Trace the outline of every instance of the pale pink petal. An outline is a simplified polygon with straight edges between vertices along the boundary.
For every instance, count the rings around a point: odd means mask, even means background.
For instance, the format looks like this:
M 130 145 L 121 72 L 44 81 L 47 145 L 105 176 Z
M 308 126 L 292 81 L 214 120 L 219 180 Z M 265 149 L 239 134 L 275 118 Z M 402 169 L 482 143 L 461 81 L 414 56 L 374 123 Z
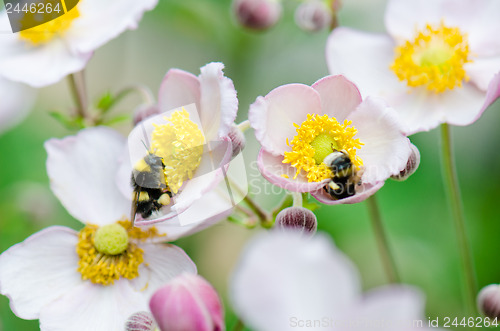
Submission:
M 362 176 L 362 182 L 370 184 L 385 180 L 392 175 L 399 174 L 400 170 L 404 168 L 411 153 L 410 142 L 401 131 L 401 125 L 397 113 L 390 108 L 388 108 L 382 100 L 373 98 L 368 98 L 347 118 L 352 121 L 352 125 L 356 128 L 358 132 L 355 136 L 363 145 L 357 151 L 357 156 L 362 159 L 365 170 Z
M 125 323 L 128 317 L 136 312 L 147 310 L 148 303 L 145 297 L 138 292 L 131 288 L 129 281 L 125 279 L 121 279 L 109 286 L 103 286 L 86 281 L 65 295 L 54 301 L 42 309 L 40 316 L 40 327 L 41 331 L 65 331 L 69 330 L 76 331 L 103 330 L 124 330 Z
M 329 70 L 332 75 L 344 75 L 346 78 L 355 83 L 364 99 L 368 96 L 378 96 L 383 98 L 392 105 L 391 100 L 401 94 L 406 93 L 407 89 L 406 84 L 399 81 L 395 74 L 389 69 L 394 59 L 394 41 L 386 35 L 380 34 L 372 34 L 341 27 L 334 30 L 328 39 L 326 50 L 326 57 Z
M 342 123 L 348 116 L 362 101 L 360 93 L 357 87 L 350 81 L 343 76 L 339 75 L 335 76 L 328 76 L 321 79 L 311 86 L 319 93 L 321 98 L 322 112 L 321 114 L 326 114 L 330 117 L 336 118 L 338 122 Z
M 144 0 L 140 1 L 122 0 L 111 0 L 107 1 L 93 0 L 84 0 L 79 2 L 78 7 L 80 14 L 78 18 L 74 20 L 64 36 L 65 40 L 74 54 L 83 53 L 90 53 L 108 42 L 127 30 L 136 29 L 140 20 L 145 12 L 154 8 L 159 0 Z
M 25 85 L 5 80 L 0 77 L 0 133 L 14 126 L 23 120 L 27 115 L 31 109 L 35 100 L 36 91 Z
M 356 188 L 356 194 L 350 197 L 338 200 L 331 198 L 331 196 L 322 189 L 310 193 L 315 199 L 324 204 L 330 205 L 345 204 L 352 204 L 361 202 L 365 200 L 369 197 L 376 193 L 386 182 L 382 181 L 377 183 L 371 184 L 363 184 L 357 187 Z
M 148 243 L 139 245 L 144 251 L 144 262 L 139 269 L 139 277 L 130 281 L 131 286 L 141 295 L 144 301 L 148 302 L 154 292 L 166 283 L 184 272 L 196 274 L 197 272 L 196 266 L 186 253 L 180 248 L 174 245 L 155 243 L 155 244 Z
M 500 72 L 498 72 L 494 77 L 489 84 L 486 96 L 486 99 L 482 107 L 480 115 L 493 103 L 500 97 Z
M 82 282 L 81 276 L 77 271 L 79 259 L 75 249 L 78 239 L 76 232 L 66 227 L 50 227 L 31 236 L 24 241 L 10 248 L 0 255 L 0 292 L 9 298 L 12 311 L 18 316 L 24 319 L 37 319 L 42 308 L 54 300 L 63 295 Z
M 474 58 L 473 62 L 465 64 L 464 68 L 465 68 L 467 74 L 470 78 L 470 82 L 474 84 L 483 91 L 486 91 L 490 82 L 495 74 L 500 70 L 500 53 L 495 57 L 488 57 Z
M 123 196 L 115 184 L 115 176 L 119 166 L 118 160 L 125 144 L 125 138 L 115 131 L 104 127 L 98 127 L 81 130 L 76 136 L 72 136 L 61 139 L 51 139 L 44 144 L 48 154 L 47 168 L 52 190 L 71 215 L 81 222 L 103 225 L 115 222 L 128 216 L 130 212 L 130 201 Z
M 238 106 L 238 101 L 236 92 L 232 80 L 224 76 L 223 70 L 225 65 L 213 62 L 206 65 L 200 69 L 201 73 L 199 77 L 201 92 L 201 107 L 199 110 L 204 132 L 207 140 L 214 140 L 227 135 L 236 117 Z
M 259 141 L 264 149 L 274 155 L 282 155 L 286 151 L 292 150 L 287 144 L 287 138 L 290 142 L 296 134 L 295 124 L 299 125 L 307 119 L 307 114 L 321 114 L 321 101 L 318 92 L 309 86 L 300 84 L 289 84 L 283 86 L 277 87 L 264 97 L 258 97 L 256 101 L 250 106 L 249 115 L 248 115 L 252 128 L 254 128 L 256 137 Z
M 263 148 L 261 148 L 257 160 L 259 169 L 264 178 L 273 184 L 290 191 L 299 192 L 309 192 L 317 190 L 323 187 L 329 180 L 325 180 L 321 182 L 309 182 L 306 176 L 302 172 L 294 179 L 296 172 L 296 168 L 282 162 L 284 158 L 283 156 L 275 156 L 268 152 Z
M 198 78 L 194 75 L 185 71 L 177 69 L 171 69 L 166 74 L 160 86 L 158 98 L 158 104 L 161 112 L 167 111 L 187 105 L 195 103 L 199 113 L 200 110 L 200 97 L 201 99 L 200 84 Z
M 275 232 L 262 234 L 251 241 L 246 248 L 232 278 L 230 295 L 235 310 L 245 323 L 252 328 L 260 331 L 295 330 L 289 321 L 294 316 L 301 319 L 316 319 L 324 316 L 333 317 L 341 317 L 345 308 L 357 300 L 359 295 L 359 277 L 357 271 L 348 259 L 334 247 L 330 239 L 320 234 L 310 238 L 304 238 L 299 233 L 273 231 Z
M 18 38 L 18 34 L 4 33 L 0 35 L 0 76 L 13 81 L 25 83 L 34 87 L 43 87 L 57 82 L 69 74 L 79 71 L 84 68 L 92 53 L 73 54 L 69 51 L 63 39 L 57 38 L 46 44 L 39 46 L 32 46 L 23 41 Z
M 385 25 L 388 33 L 400 43 L 406 40 L 410 40 L 414 38 L 416 31 L 425 28 L 427 23 L 433 24 L 439 24 L 449 11 L 452 5 L 449 0 L 434 0 L 430 1 L 422 0 L 414 0 L 410 1 L 402 0 L 389 0 L 387 6 L 385 14 Z
M 435 104 L 439 109 L 440 112 L 444 113 L 445 118 L 445 122 L 454 125 L 465 126 L 473 123 L 480 117 L 484 110 L 483 106 L 485 102 L 485 93 L 471 84 L 464 84 L 462 88 L 456 88 L 441 95 L 440 103 Z
M 392 323 L 385 324 L 383 330 L 388 331 L 422 330 L 422 328 L 428 326 L 428 321 L 424 316 L 424 299 L 422 293 L 416 289 L 410 287 L 399 285 L 393 285 L 391 286 L 381 287 L 371 291 L 366 294 L 361 302 L 353 306 L 350 315 L 345 317 L 349 320 L 382 321 L 392 321 Z M 367 330 L 366 326 L 360 325 L 351 329 L 355 330 Z

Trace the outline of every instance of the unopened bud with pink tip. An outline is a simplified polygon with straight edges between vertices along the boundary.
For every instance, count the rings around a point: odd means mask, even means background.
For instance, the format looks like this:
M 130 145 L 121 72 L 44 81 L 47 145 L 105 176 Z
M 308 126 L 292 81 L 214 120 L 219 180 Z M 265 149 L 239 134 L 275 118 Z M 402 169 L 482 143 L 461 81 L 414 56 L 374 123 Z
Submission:
M 310 0 L 303 3 L 297 7 L 295 14 L 295 20 L 297 25 L 303 30 L 310 32 L 314 32 L 322 30 L 327 28 L 331 25 L 333 18 L 333 12 L 331 8 L 323 1 L 319 0 Z
M 157 326 L 151 313 L 143 311 L 144 312 L 137 312 L 130 316 L 126 322 L 125 327 L 125 331 L 155 331 L 159 330 Z
M 492 284 L 483 288 L 479 293 L 477 299 L 478 308 L 480 312 L 484 314 L 484 315 L 493 319 L 496 318 L 500 318 L 500 286 L 497 284 Z
M 317 219 L 314 213 L 307 209 L 302 207 L 290 207 L 282 210 L 276 217 L 276 221 L 275 225 L 277 229 L 286 230 L 291 230 L 298 231 L 302 233 L 312 235 L 316 232 L 317 228 Z
M 204 279 L 197 275 L 185 273 L 177 277 L 155 292 L 150 301 L 150 309 L 161 331 L 182 331 L 186 330 L 209 331 L 221 331 L 225 330 L 224 319 L 224 314 L 221 302 L 217 293 L 213 287 Z
M 281 18 L 282 8 L 281 0 L 233 0 L 233 10 L 238 21 L 241 25 L 247 28 L 257 30 L 264 30 L 269 28 L 276 24 L 279 19 Z
M 409 177 L 418 169 L 420 162 L 420 154 L 418 149 L 415 145 L 411 144 L 411 147 L 410 145 L 412 151 L 408 160 L 405 168 L 401 170 L 399 174 L 391 176 L 392 180 L 402 181 L 406 180 Z

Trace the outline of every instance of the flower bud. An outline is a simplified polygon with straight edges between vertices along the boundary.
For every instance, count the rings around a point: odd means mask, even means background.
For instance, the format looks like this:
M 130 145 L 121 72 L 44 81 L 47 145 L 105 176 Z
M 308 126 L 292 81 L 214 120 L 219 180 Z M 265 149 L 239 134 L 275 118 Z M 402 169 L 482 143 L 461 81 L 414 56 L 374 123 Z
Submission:
M 492 284 L 483 288 L 479 293 L 477 299 L 478 310 L 484 314 L 484 315 L 493 319 L 496 318 L 500 318 L 500 286 L 497 284 Z
M 280 17 L 281 17 L 282 7 L 280 0 L 234 0 L 233 7 L 238 22 L 243 26 L 250 29 L 259 30 L 265 30 L 276 24 Z
M 233 158 L 241 152 L 245 147 L 246 143 L 246 139 L 242 131 L 234 124 L 233 123 L 231 130 L 228 135 L 231 140 L 232 146 L 232 156 Z
M 126 322 L 125 327 L 125 331 L 154 331 L 158 328 L 151 313 L 143 311 L 144 312 L 137 312 L 130 316 Z
M 411 144 L 410 145 L 412 151 L 405 168 L 398 173 L 400 174 L 391 176 L 392 180 L 402 181 L 406 180 L 409 177 L 416 171 L 420 163 L 420 154 L 418 149 L 415 145 Z
M 209 331 L 222 331 L 225 329 L 223 311 L 221 302 L 215 290 L 208 282 L 198 275 L 185 273 L 177 277 L 155 292 L 150 301 L 150 309 L 161 331 L 182 331 L 186 330 Z
M 138 124 L 140 122 L 154 115 L 159 115 L 160 111 L 157 105 L 143 105 L 145 104 L 138 106 L 134 113 L 133 120 L 134 126 Z
M 317 0 L 312 0 L 303 3 L 297 7 L 295 14 L 295 20 L 297 25 L 303 30 L 310 32 L 316 32 L 324 29 L 330 26 L 333 18 L 332 8 L 331 10 L 323 1 Z
M 282 210 L 276 217 L 276 229 L 286 230 L 290 229 L 300 231 L 300 232 L 312 235 L 316 232 L 317 228 L 317 219 L 314 213 L 307 209 L 302 207 L 290 207 Z

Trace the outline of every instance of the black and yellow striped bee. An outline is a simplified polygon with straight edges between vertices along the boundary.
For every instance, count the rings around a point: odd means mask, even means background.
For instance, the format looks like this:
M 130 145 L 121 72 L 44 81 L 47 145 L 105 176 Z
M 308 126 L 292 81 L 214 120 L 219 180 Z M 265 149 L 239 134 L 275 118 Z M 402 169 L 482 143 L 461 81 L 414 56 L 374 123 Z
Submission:
M 165 168 L 162 158 L 150 152 L 143 158 L 138 161 L 133 168 L 131 182 L 133 189 L 132 220 L 135 220 L 135 215 L 139 214 L 146 219 L 158 213 L 162 207 L 169 205 L 172 197 L 172 193 L 165 180 L 164 170 Z
M 347 152 L 334 150 L 334 152 L 325 157 L 323 163 L 331 170 L 333 175 L 329 183 L 323 188 L 334 200 L 343 199 L 355 195 L 357 186 L 361 184 L 361 177 L 364 169 L 356 170 Z

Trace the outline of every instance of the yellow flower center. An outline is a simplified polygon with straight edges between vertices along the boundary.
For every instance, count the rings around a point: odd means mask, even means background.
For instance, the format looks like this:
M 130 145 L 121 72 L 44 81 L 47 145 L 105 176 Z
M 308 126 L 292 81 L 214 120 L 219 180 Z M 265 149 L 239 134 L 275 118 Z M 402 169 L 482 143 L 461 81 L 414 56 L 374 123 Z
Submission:
M 424 30 L 419 32 L 414 41 L 406 41 L 404 45 L 400 46 L 395 49 L 395 58 L 394 63 L 390 67 L 401 81 L 406 81 L 407 85 L 411 87 L 424 86 L 430 91 L 437 93 L 443 92 L 447 89 L 451 89 L 461 86 L 463 81 L 468 81 L 468 77 L 465 72 L 464 68 L 464 64 L 472 61 L 470 57 L 469 47 L 466 35 L 461 33 L 458 28 L 448 27 L 441 23 L 438 27 L 434 27 L 428 24 Z
M 193 177 L 193 173 L 200 164 L 203 151 L 203 145 L 205 141 L 204 135 L 196 123 L 192 122 L 189 118 L 189 114 L 183 107 L 182 111 L 175 111 L 170 118 L 164 118 L 169 123 L 160 125 L 154 124 L 155 128 L 152 135 L 152 149 L 155 154 L 162 158 L 165 166 L 164 170 L 166 182 L 169 187 L 174 194 L 178 192 L 184 181 Z
M 76 251 L 80 259 L 78 263 L 78 270 L 81 274 L 83 280 L 90 280 L 93 284 L 110 285 L 116 280 L 122 277 L 129 279 L 136 278 L 139 274 L 139 267 L 143 262 L 143 250 L 137 245 L 149 238 L 164 236 L 159 234 L 156 228 L 152 227 L 145 230 L 132 226 L 130 221 L 125 220 L 113 224 L 100 227 L 93 225 L 87 225 L 80 232 Z
M 307 119 L 300 125 L 294 124 L 297 134 L 290 143 L 287 139 L 287 144 L 292 147 L 292 151 L 284 153 L 284 158 L 283 163 L 288 163 L 297 169 L 294 178 L 304 169 L 309 182 L 318 182 L 332 177 L 331 171 L 323 162 L 324 158 L 334 151 L 345 150 L 356 168 L 362 166 L 362 160 L 356 154 L 356 150 L 361 148 L 363 144 L 358 139 L 353 139 L 357 131 L 354 127 L 350 127 L 353 122 L 345 120 L 342 126 L 335 118 L 331 118 L 326 115 L 308 114 Z
M 26 41 L 36 46 L 49 42 L 55 38 L 64 34 L 72 24 L 74 20 L 80 16 L 80 12 L 76 6 L 73 9 L 58 17 L 45 23 L 25 30 L 21 30 L 19 34 L 21 39 Z M 26 26 L 32 21 L 34 16 L 28 14 L 22 19 L 25 20 L 24 26 Z M 21 21 L 21 26 L 23 26 L 23 21 Z M 59 9 L 63 11 L 63 8 Z

